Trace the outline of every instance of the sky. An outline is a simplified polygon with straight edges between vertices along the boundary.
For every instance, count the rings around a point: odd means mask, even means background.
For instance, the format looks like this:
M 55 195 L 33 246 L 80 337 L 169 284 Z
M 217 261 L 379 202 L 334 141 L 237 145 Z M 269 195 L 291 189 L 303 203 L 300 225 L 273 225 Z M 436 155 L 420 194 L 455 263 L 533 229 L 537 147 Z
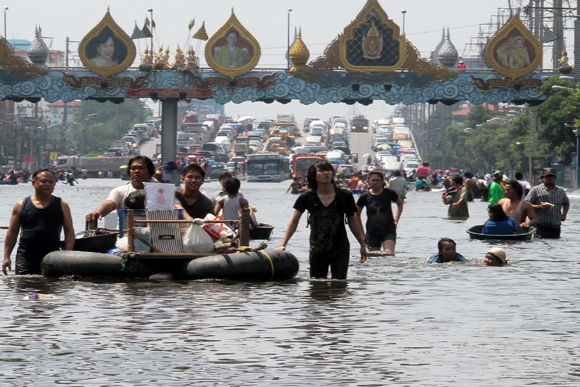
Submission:
M 303 40 L 310 50 L 312 60 L 321 55 L 328 44 L 354 19 L 365 4 L 367 0 L 212 0 L 208 1 L 190 0 L 147 0 L 143 1 L 125 0 L 108 1 L 62 0 L 2 0 L 5 8 L 7 35 L 9 39 L 34 39 L 35 24 L 40 24 L 47 43 L 53 49 L 64 50 L 66 38 L 79 41 L 101 20 L 110 5 L 111 16 L 130 35 L 136 22 L 142 28 L 145 17 L 149 15 L 148 8 L 152 8 L 156 27 L 154 45 L 170 46 L 173 58 L 174 50 L 179 43 L 182 49 L 190 37 L 204 22 L 210 38 L 230 17 L 232 6 L 238 19 L 260 43 L 262 54 L 258 68 L 285 68 L 289 13 L 292 38 L 296 27 L 301 27 Z M 461 55 L 466 53 L 463 47 L 478 33 L 480 23 L 489 23 L 491 14 L 497 14 L 498 7 L 508 7 L 508 0 L 378 0 L 390 19 L 402 27 L 403 23 L 403 9 L 405 9 L 405 31 L 408 40 L 416 46 L 424 57 L 428 56 L 440 41 L 442 27 L 449 27 L 452 41 Z M 299 121 L 306 117 L 325 118 L 336 115 L 364 114 L 367 118 L 376 119 L 388 116 L 392 113 L 394 107 L 375 101 L 371 106 L 337 104 L 317 105 L 302 105 L 294 101 L 286 105 L 257 103 L 229 104 L 225 106 L 226 114 L 236 117 L 250 115 L 259 119 L 275 117 L 278 113 L 295 114 Z M 188 43 L 203 57 L 204 43 L 190 38 Z M 141 40 L 137 46 L 138 51 L 145 48 L 145 40 Z M 195 25 L 190 33 L 187 26 L 194 17 Z M 511 0 L 514 6 L 528 1 Z M 572 50 L 571 42 L 567 44 L 570 54 Z M 75 52 L 77 46 L 73 44 L 70 49 Z M 202 57 L 201 62 L 204 67 L 206 62 Z

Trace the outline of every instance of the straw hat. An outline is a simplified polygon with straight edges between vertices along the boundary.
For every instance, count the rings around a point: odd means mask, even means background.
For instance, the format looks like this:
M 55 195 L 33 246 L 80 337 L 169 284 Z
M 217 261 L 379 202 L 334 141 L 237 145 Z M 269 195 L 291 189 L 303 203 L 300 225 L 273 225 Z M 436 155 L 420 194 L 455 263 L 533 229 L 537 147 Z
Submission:
M 503 264 L 506 264 L 507 262 L 507 258 L 506 254 L 504 250 L 500 248 L 493 248 L 488 251 L 488 252 L 494 255 L 501 260 Z

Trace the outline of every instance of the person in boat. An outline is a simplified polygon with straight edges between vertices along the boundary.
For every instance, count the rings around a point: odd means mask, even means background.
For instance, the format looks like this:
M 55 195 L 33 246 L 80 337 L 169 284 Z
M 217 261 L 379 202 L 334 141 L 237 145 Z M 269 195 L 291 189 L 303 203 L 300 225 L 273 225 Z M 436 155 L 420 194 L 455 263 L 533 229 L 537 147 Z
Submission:
M 420 191 L 422 192 L 431 191 L 431 186 L 430 188 L 429 184 L 423 175 L 419 175 L 417 178 L 417 180 L 415 182 L 415 191 Z
M 485 266 L 497 266 L 499 267 L 507 265 L 507 258 L 506 254 L 504 250 L 500 248 L 491 248 L 486 254 L 484 260 Z
M 229 172 L 223 172 L 219 177 L 219 182 L 221 186 L 221 190 L 212 195 L 211 200 L 214 208 L 218 200 L 228 195 L 225 189 L 224 184 L 226 180 L 232 178 L 232 174 Z M 238 192 L 238 197 L 239 195 L 242 199 L 244 196 L 241 192 Z
M 541 175 L 542 183 L 532 188 L 526 197 L 526 201 L 530 202 L 537 213 L 538 222 L 536 234 L 542 238 L 560 238 L 561 228 L 561 222 L 565 222 L 570 206 L 570 202 L 564 189 L 555 185 L 556 179 L 556 172 L 551 168 L 544 168 Z
M 27 168 L 24 168 L 21 173 L 21 182 L 24 183 L 28 183 L 28 181 L 30 177 L 30 173 Z
M 286 195 L 290 190 L 292 194 L 297 194 L 301 192 L 303 188 L 303 185 L 298 177 L 294 177 L 293 180 L 293 181 L 286 191 Z
M 514 219 L 505 214 L 500 204 L 495 203 L 488 206 L 488 210 L 489 220 L 483 225 L 482 234 L 497 235 L 503 235 L 518 234 L 518 226 Z
M 393 177 L 389 180 L 388 184 L 388 188 L 395 192 L 404 203 L 404 201 L 409 188 L 408 183 L 402 176 L 401 170 L 397 170 L 393 172 Z
M 456 252 L 456 242 L 449 238 L 441 238 L 438 242 L 438 252 L 432 255 L 427 259 L 426 263 L 429 264 L 437 263 L 460 262 L 467 262 L 467 260 L 460 254 Z
M 463 178 L 460 176 L 454 176 L 451 181 L 451 185 L 450 189 L 446 194 L 453 197 L 449 203 L 446 202 L 449 201 L 444 194 L 444 202 L 449 205 L 448 212 L 448 218 L 468 218 L 469 214 L 467 196 L 467 189 L 463 185 Z
M 249 208 L 249 201 L 239 195 L 239 191 L 241 184 L 240 180 L 236 178 L 228 178 L 223 184 L 226 194 L 227 195 L 217 200 L 214 210 L 214 214 L 219 214 L 223 210 L 222 220 L 239 220 L 239 210 L 242 209 Z
M 5 238 L 4 255 L 2 266 L 3 273 L 7 276 L 7 271 L 11 269 L 11 254 L 16 244 L 17 238 L 21 230 L 21 235 L 16 257 L 15 273 L 18 275 L 41 274 L 40 263 L 43 257 L 50 252 L 59 250 L 61 229 L 64 229 L 65 245 L 65 250 L 72 250 L 75 242 L 75 236 L 70 208 L 66 202 L 59 198 L 52 195 L 56 184 L 56 177 L 49 169 L 40 169 L 33 174 L 32 181 L 35 193 L 20 201 L 13 208 L 8 231 Z
M 369 251 L 379 251 L 382 246 L 385 252 L 395 252 L 396 238 L 396 231 L 403 209 L 403 202 L 396 192 L 388 188 L 385 188 L 384 175 L 380 170 L 374 170 L 369 173 L 370 190 L 362 194 L 359 198 L 356 204 L 357 208 L 357 218 L 362 227 L 361 216 L 363 208 L 367 208 L 367 216 L 365 241 Z M 391 203 L 396 203 L 397 208 L 394 218 L 391 207 Z
M 531 204 L 523 199 L 523 195 L 524 189 L 517 180 L 510 180 L 505 186 L 505 198 L 500 200 L 498 204 L 501 205 L 505 214 L 513 219 L 520 228 L 526 229 L 537 224 L 537 218 L 534 210 Z M 529 221 L 525 222 L 528 217 Z
M 495 171 L 493 175 L 493 180 L 489 187 L 489 197 L 488 204 L 494 204 L 498 202 L 505 197 L 504 190 L 502 183 L 503 179 L 503 173 L 500 171 Z
M 7 175 L 7 180 L 9 181 L 11 185 L 15 185 L 18 184 L 18 177 L 15 171 L 14 170 L 10 170 L 8 176 Z
M 428 162 L 423 162 L 422 165 L 417 168 L 416 175 L 419 176 L 423 176 L 423 178 L 425 178 L 430 175 L 430 167 L 429 169 L 430 163 Z
M 182 174 L 182 180 L 185 187 L 176 187 L 175 194 L 175 209 L 184 209 L 184 218 L 187 219 L 205 218 L 207 214 L 214 214 L 214 207 L 210 199 L 199 191 L 204 182 L 205 176 L 205 171 L 197 164 L 192 164 L 184 167 Z
M 133 157 L 129 160 L 127 169 L 131 180 L 130 183 L 123 185 L 112 190 L 106 200 L 102 203 L 92 212 L 86 215 L 86 221 L 92 222 L 101 219 L 116 209 L 117 212 L 125 207 L 125 199 L 135 191 L 145 192 L 144 182 L 158 182 L 152 178 L 155 171 L 154 163 L 148 157 L 139 155 Z
M 357 210 L 352 192 L 336 187 L 333 180 L 334 170 L 330 162 L 321 160 L 309 167 L 307 177 L 311 190 L 303 193 L 298 198 L 294 206 L 294 213 L 278 250 L 285 250 L 288 243 L 295 232 L 304 211 L 309 211 L 308 222 L 311 228 L 309 261 L 310 265 L 310 278 L 326 278 L 330 267 L 332 279 L 346 280 L 350 255 L 350 245 L 346 231 L 344 218 L 346 217 L 350 229 L 360 244 L 361 262 L 366 262 L 366 246 L 364 235 L 356 216 Z

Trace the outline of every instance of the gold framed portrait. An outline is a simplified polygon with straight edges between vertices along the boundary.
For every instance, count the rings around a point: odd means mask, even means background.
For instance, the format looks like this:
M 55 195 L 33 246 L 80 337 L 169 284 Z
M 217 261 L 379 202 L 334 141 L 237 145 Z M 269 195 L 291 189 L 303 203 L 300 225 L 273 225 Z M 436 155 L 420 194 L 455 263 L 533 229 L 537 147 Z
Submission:
M 127 69 L 133 62 L 135 58 L 136 52 L 135 46 L 132 40 L 117 24 L 113 19 L 108 10 L 104 17 L 81 41 L 79 45 L 79 56 L 84 66 L 91 71 L 106 78 L 110 76 L 121 72 Z
M 486 58 L 491 67 L 499 73 L 512 79 L 516 79 L 520 77 L 531 73 L 539 66 L 542 61 L 543 50 L 540 42 L 522 22 L 516 13 L 510 21 L 495 34 L 489 41 L 486 47 Z
M 205 58 L 210 67 L 216 71 L 233 79 L 238 76 L 248 72 L 255 68 L 258 63 L 261 56 L 261 51 L 259 43 L 250 33 L 238 20 L 233 11 L 229 19 L 208 41 L 205 48 Z

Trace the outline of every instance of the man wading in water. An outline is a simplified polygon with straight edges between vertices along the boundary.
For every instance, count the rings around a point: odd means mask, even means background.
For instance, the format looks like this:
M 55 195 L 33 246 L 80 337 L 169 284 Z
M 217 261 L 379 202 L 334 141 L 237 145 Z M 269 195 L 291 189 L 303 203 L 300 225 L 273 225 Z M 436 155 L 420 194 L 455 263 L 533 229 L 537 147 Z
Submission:
M 334 170 L 331 164 L 326 161 L 321 161 L 310 166 L 307 175 L 307 179 L 312 190 L 302 193 L 298 198 L 294 206 L 295 211 L 278 250 L 285 250 L 287 244 L 296 230 L 303 212 L 307 209 L 309 214 L 308 223 L 311 229 L 310 240 L 310 277 L 315 278 L 326 278 L 330 266 L 332 279 L 346 279 L 348 270 L 350 245 L 346 231 L 344 218 L 347 218 L 349 227 L 360 244 L 361 262 L 366 262 L 366 246 L 363 233 L 356 217 L 357 209 L 351 192 L 336 187 L 333 180 Z
M 42 258 L 50 252 L 59 250 L 61 228 L 64 228 L 66 250 L 72 250 L 75 242 L 75 237 L 70 209 L 67 203 L 52 195 L 57 180 L 50 170 L 43 169 L 35 172 L 32 177 L 32 184 L 35 190 L 35 194 L 26 198 L 15 205 L 12 212 L 9 229 L 6 235 L 4 257 L 2 267 L 3 273 L 7 276 L 7 270 L 11 270 L 11 262 L 10 257 L 17 240 L 20 229 L 22 230 L 20 241 L 17 253 L 15 271 L 17 275 L 41 274 L 40 263 Z

